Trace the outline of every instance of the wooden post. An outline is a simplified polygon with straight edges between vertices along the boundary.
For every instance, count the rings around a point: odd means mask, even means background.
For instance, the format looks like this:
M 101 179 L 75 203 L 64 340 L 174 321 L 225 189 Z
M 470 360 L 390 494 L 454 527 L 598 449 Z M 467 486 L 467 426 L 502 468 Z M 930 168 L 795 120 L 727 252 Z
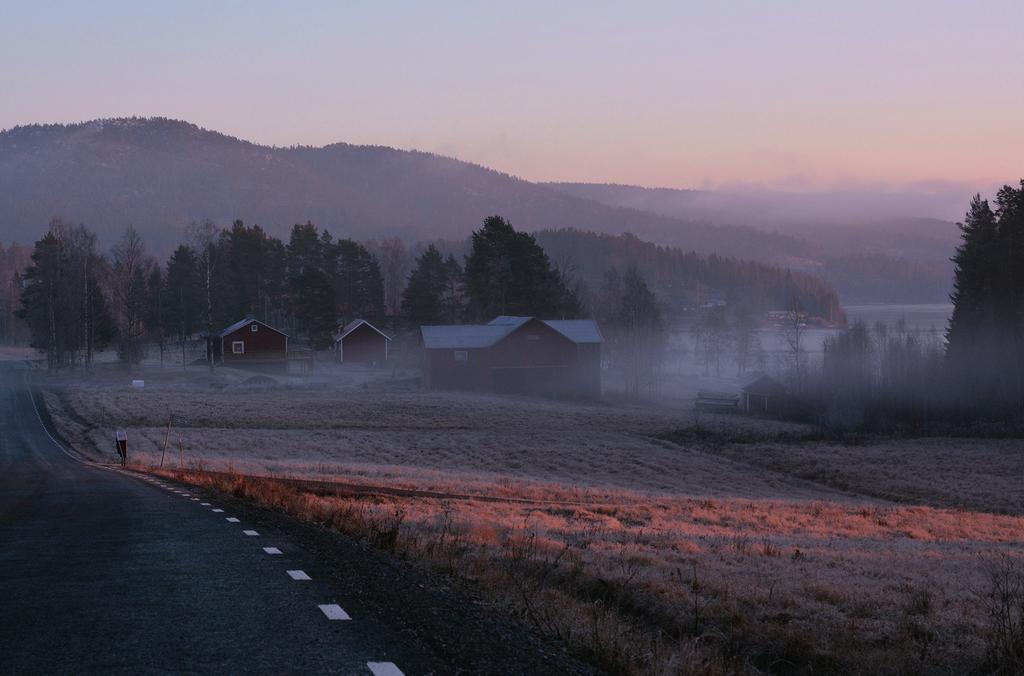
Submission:
M 183 468 L 183 437 L 181 433 L 179 433 L 179 469 Z

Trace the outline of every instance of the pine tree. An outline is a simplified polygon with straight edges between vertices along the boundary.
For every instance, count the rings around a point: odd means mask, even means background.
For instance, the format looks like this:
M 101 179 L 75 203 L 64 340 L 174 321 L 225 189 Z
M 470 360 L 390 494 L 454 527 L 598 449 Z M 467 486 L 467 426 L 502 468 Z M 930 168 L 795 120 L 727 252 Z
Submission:
M 186 245 L 180 245 L 173 253 L 168 261 L 165 279 L 166 295 L 166 324 L 168 331 L 173 333 L 179 341 L 183 367 L 187 364 L 186 347 L 188 338 L 201 328 L 202 308 L 202 288 L 198 258 L 194 250 Z
M 1024 179 L 1018 188 L 1005 186 L 997 192 L 995 210 L 998 221 L 994 259 L 996 298 L 995 306 L 996 318 L 1000 336 L 999 362 L 992 366 L 1001 374 L 1000 385 L 1004 400 L 1024 410 Z
M 982 401 L 1024 408 L 1024 264 L 1024 180 L 1019 188 L 1005 186 L 997 192 L 994 211 L 979 195 L 975 196 L 961 228 L 962 240 L 954 258 L 954 290 L 951 296 L 954 308 L 947 333 L 947 360 L 959 378 L 961 387 L 975 402 Z
M 441 253 L 432 243 L 417 259 L 403 294 L 402 305 L 402 314 L 405 320 L 415 325 L 435 323 L 441 321 L 444 314 L 443 305 L 449 272 Z M 453 257 L 451 261 L 457 265 Z
M 954 307 L 947 332 L 948 354 L 951 359 L 958 361 L 969 360 L 971 355 L 982 346 L 982 335 L 990 335 L 995 328 L 994 300 L 995 286 L 993 262 L 996 231 L 996 217 L 987 200 L 975 195 L 963 222 L 959 224 L 962 240 L 952 260 L 954 264 L 953 292 L 950 297 Z
M 601 324 L 612 325 L 619 321 L 621 312 L 621 304 L 623 299 L 622 278 L 617 269 L 613 267 L 607 270 L 603 276 L 598 298 L 593 307 L 594 318 Z
M 290 308 L 296 320 L 297 329 L 307 335 L 312 343 L 320 345 L 326 341 L 325 334 L 330 335 L 334 327 L 334 290 L 331 277 L 324 271 L 325 259 L 325 246 L 333 249 L 333 242 L 327 233 L 322 237 L 314 224 L 307 222 L 293 227 L 286 250 L 288 295 Z M 327 265 L 333 265 L 333 259 L 329 259 Z M 324 318 L 328 316 L 332 317 L 328 323 Z
M 286 256 L 289 293 L 293 295 L 298 291 L 299 280 L 308 269 L 316 269 L 323 270 L 324 263 L 323 258 L 324 242 L 319 235 L 316 227 L 310 221 L 305 224 L 297 224 L 293 226 L 286 250 Z M 327 244 L 331 244 L 328 238 Z
M 449 253 L 444 263 L 444 287 L 441 297 L 441 315 L 444 321 L 452 324 L 462 321 L 465 315 L 466 305 L 465 276 L 462 268 L 454 255 Z
M 48 233 L 36 243 L 30 258 L 30 264 L 19 278 L 21 285 L 21 309 L 16 314 L 28 324 L 32 346 L 46 353 L 49 368 L 90 364 L 93 351 L 101 348 L 111 339 L 112 325 L 100 281 L 106 274 L 106 262 L 95 251 L 95 235 L 82 226 L 71 228 L 56 218 L 50 225 Z
M 323 349 L 330 345 L 337 322 L 334 299 L 335 295 L 331 281 L 323 271 L 314 267 L 309 267 L 296 279 L 298 291 L 292 297 L 293 311 L 309 337 L 310 346 L 316 349 Z
M 487 319 L 500 314 L 537 316 L 551 318 L 576 316 L 580 310 L 578 299 L 567 287 L 561 275 L 553 268 L 547 255 L 530 234 L 516 232 L 510 223 L 498 215 L 486 218 L 483 227 L 472 234 L 472 250 L 466 264 L 465 274 L 467 291 L 473 312 L 477 319 Z
M 46 353 L 48 368 L 52 369 L 68 363 L 67 356 L 72 349 L 71 342 L 65 334 L 62 319 L 70 309 L 65 298 L 65 275 L 68 257 L 62 233 L 51 224 L 50 231 L 36 243 L 31 258 L 31 265 L 27 268 L 23 278 L 22 307 L 18 315 L 28 324 L 31 335 L 31 346 Z
M 332 269 L 326 272 L 333 280 L 337 313 L 344 323 L 357 318 L 378 319 L 384 315 L 384 284 L 380 266 L 375 257 L 362 245 L 350 239 L 338 240 L 332 248 L 326 250 L 325 257 L 332 261 Z
M 144 316 L 144 322 L 146 330 L 150 337 L 156 340 L 159 351 L 161 367 L 163 364 L 167 331 L 166 320 L 166 289 L 160 264 L 153 264 L 146 285 L 146 304 Z
M 218 290 L 222 298 L 223 321 L 229 323 L 248 315 L 268 321 L 272 312 L 279 310 L 283 300 L 285 281 L 285 264 L 284 247 L 280 241 L 271 237 L 258 225 L 247 227 L 242 221 L 236 220 L 230 229 L 223 232 L 218 243 L 224 262 L 219 277 Z
M 658 378 L 664 350 L 664 325 L 657 299 L 636 267 L 630 266 L 622 278 L 623 295 L 619 304 L 619 312 L 616 327 L 622 339 L 617 341 L 620 352 L 619 360 L 624 368 L 626 390 L 628 394 L 637 395 L 643 390 L 653 391 L 658 386 Z

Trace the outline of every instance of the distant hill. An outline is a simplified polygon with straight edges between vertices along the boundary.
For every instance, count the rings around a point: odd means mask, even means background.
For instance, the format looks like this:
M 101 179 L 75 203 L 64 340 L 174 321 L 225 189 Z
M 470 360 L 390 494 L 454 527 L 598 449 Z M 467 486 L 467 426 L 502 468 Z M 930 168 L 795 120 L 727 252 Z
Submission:
M 567 229 L 553 231 L 538 231 L 535 236 L 538 242 L 570 280 L 581 282 L 581 291 L 591 307 L 600 307 L 602 300 L 598 296 L 607 270 L 614 268 L 621 273 L 631 266 L 638 267 L 656 294 L 662 307 L 670 317 L 683 316 L 710 301 L 724 301 L 730 306 L 742 306 L 753 312 L 789 309 L 795 301 L 812 316 L 837 324 L 845 322 L 845 315 L 835 290 L 821 278 L 762 263 L 714 255 L 702 256 L 673 247 L 653 244 L 628 234 L 618 236 Z
M 121 118 L 68 125 L 29 125 L 0 132 L 0 239 L 33 242 L 54 216 L 91 227 L 108 246 L 131 223 L 142 233 L 152 252 L 165 254 L 182 239 L 188 223 L 209 219 L 223 226 L 238 218 L 285 239 L 292 224 L 309 220 L 339 236 L 365 240 L 396 235 L 408 241 L 464 239 L 490 214 L 501 214 L 523 231 L 578 229 L 614 235 L 631 233 L 651 242 L 705 254 L 716 254 L 781 265 L 829 279 L 847 302 L 944 302 L 951 279 L 950 257 L 959 235 L 954 224 L 940 219 L 898 216 L 914 209 L 948 211 L 950 205 L 928 206 L 912 195 L 735 193 L 587 184 L 537 184 L 467 162 L 427 153 L 341 143 L 320 147 L 265 147 L 179 121 L 160 118 Z M 870 278 L 857 274 L 870 269 Z
M 951 289 L 952 266 L 949 260 L 959 242 L 959 230 L 953 221 L 913 214 L 949 214 L 967 206 L 970 197 L 952 191 L 936 195 L 875 192 L 841 192 L 806 194 L 773 192 L 727 192 L 638 187 L 611 184 L 553 183 L 544 184 L 573 196 L 593 200 L 611 206 L 649 211 L 666 217 L 725 225 L 737 223 L 804 242 L 810 253 L 800 260 L 792 260 L 792 267 L 817 274 L 833 283 L 847 302 L 945 302 Z
M 521 230 L 580 228 L 614 234 L 625 232 L 694 250 L 783 263 L 809 255 L 809 247 L 798 238 L 761 232 L 747 227 L 721 227 L 601 203 L 465 162 L 427 153 L 339 143 L 320 148 L 260 146 L 176 120 L 125 118 L 66 125 L 31 125 L 0 132 L 0 232 L 5 239 L 35 240 L 53 216 L 90 226 L 108 243 L 132 223 L 156 250 L 162 250 L 181 239 L 184 226 L 206 218 L 224 226 L 235 219 L 259 224 L 273 234 L 285 237 L 292 224 L 309 220 L 342 236 L 364 239 L 396 235 L 410 240 L 465 237 L 490 214 L 502 214 Z
M 934 224 L 945 223 L 950 225 L 966 211 L 973 191 L 965 186 L 953 186 L 928 192 L 900 192 L 862 189 L 838 190 L 808 193 L 761 190 L 692 190 L 608 184 L 568 183 L 544 183 L 567 194 L 611 205 L 643 210 L 669 217 L 707 221 L 720 225 L 739 223 L 762 229 L 776 229 L 787 232 L 792 228 L 813 225 L 829 229 L 859 224 L 881 224 L 919 221 Z

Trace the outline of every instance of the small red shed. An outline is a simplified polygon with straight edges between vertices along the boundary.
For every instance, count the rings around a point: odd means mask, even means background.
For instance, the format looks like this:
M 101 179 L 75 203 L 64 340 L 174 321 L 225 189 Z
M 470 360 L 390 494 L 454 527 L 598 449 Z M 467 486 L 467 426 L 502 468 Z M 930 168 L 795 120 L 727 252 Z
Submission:
M 334 343 L 338 361 L 342 363 L 370 365 L 383 365 L 388 361 L 392 339 L 366 320 L 357 318 L 345 326 L 335 338 Z
M 214 342 L 215 356 L 222 365 L 252 367 L 270 370 L 287 369 L 288 335 L 252 317 L 248 317 L 220 331 Z

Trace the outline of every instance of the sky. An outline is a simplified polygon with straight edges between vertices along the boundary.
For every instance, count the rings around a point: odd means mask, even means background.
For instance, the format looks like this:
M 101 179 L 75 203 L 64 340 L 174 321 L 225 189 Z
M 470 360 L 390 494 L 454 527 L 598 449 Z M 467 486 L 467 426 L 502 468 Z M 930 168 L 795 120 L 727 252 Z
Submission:
M 34 122 L 71 122 L 129 115 L 174 117 L 259 143 L 321 145 L 341 141 L 430 151 L 458 157 L 533 180 L 608 182 L 684 188 L 765 188 L 804 191 L 843 189 L 942 190 L 952 186 L 986 187 L 1024 177 L 1024 3 L 1019 0 L 859 2 L 780 0 L 716 2 L 386 2 L 83 2 L 1 2 L 0 12 L 0 129 Z

